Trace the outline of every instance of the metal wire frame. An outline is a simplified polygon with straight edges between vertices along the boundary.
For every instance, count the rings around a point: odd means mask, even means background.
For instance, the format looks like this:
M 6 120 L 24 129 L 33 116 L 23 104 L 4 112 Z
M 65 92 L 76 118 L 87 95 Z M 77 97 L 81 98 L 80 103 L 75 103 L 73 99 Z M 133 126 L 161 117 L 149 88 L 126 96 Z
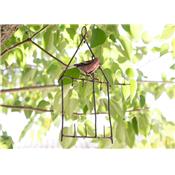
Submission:
M 72 81 L 72 77 L 66 76 L 65 77 L 63 76 L 60 81 L 61 83 L 61 95 L 62 93 L 61 98 L 62 104 L 61 109 L 62 117 L 61 115 L 62 120 L 61 125 L 61 141 L 63 141 L 63 137 L 80 138 L 90 138 L 95 139 L 93 138 L 102 139 L 110 139 L 112 144 L 113 142 L 113 138 L 111 133 L 110 136 L 107 136 L 105 132 L 105 126 L 103 126 L 103 135 L 101 136 L 98 135 L 97 128 L 97 115 L 99 114 L 103 114 L 101 113 L 97 113 L 96 109 L 96 105 L 95 88 L 95 81 L 93 81 L 93 97 L 94 109 L 94 113 L 90 113 L 89 115 L 94 115 L 95 117 L 95 132 L 94 136 L 90 135 L 88 135 L 87 128 L 85 124 L 85 134 L 84 136 L 80 135 L 77 135 L 76 125 L 74 123 L 74 133 L 75 134 L 71 135 L 64 134 L 64 114 L 65 116 L 64 107 L 64 79 L 66 78 L 70 78 Z M 112 125 L 110 122 L 110 131 L 112 131 Z M 110 116 L 108 110 L 108 113 L 104 113 L 107 114 Z M 85 81 L 87 80 L 83 80 L 81 81 Z M 83 115 L 82 113 L 81 115 Z M 93 76 L 94 78 L 94 75 Z M 109 102 L 108 103 L 109 105 Z
M 72 79 L 72 86 L 73 84 L 73 78 L 66 76 L 64 77 L 64 75 L 66 71 L 70 65 L 75 56 L 78 51 L 80 47 L 84 40 L 84 42 L 88 47 L 91 53 L 93 60 L 95 57 L 95 55 L 92 50 L 86 39 L 87 31 L 86 27 L 84 26 L 81 31 L 81 37 L 82 37 L 80 42 L 75 52 L 69 62 L 59 79 L 59 81 L 61 81 L 62 105 L 62 118 L 61 135 L 61 142 L 63 139 L 63 137 L 84 138 L 101 138 L 110 139 L 112 144 L 113 142 L 113 137 L 112 124 L 110 110 L 110 98 L 109 91 L 110 85 L 106 75 L 105 74 L 100 65 L 99 69 L 101 70 L 101 71 L 104 77 L 106 82 L 103 82 L 106 84 L 107 88 L 107 94 L 108 102 L 107 109 L 108 107 L 108 112 L 110 127 L 110 136 L 106 136 L 105 131 L 105 126 L 103 129 L 103 136 L 98 136 L 97 127 L 97 116 L 96 105 L 95 88 L 95 78 L 93 73 L 92 76 L 92 82 L 91 80 L 93 87 L 93 101 L 94 107 L 95 125 L 95 132 L 94 136 L 88 136 L 87 131 L 86 124 L 85 127 L 85 136 L 80 136 L 76 134 L 76 128 L 74 123 L 74 135 L 66 135 L 63 133 L 64 125 L 64 87 L 63 82 L 64 78 L 70 78 Z M 85 79 L 82 79 L 83 83 L 84 83 Z

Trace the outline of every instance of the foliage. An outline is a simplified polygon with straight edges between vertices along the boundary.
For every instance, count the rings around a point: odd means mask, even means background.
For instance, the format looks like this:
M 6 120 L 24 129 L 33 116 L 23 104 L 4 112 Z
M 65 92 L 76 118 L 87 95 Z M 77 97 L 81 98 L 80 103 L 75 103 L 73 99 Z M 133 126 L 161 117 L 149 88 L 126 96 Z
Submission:
M 145 76 L 141 70 L 135 68 L 135 65 L 151 52 L 157 53 L 161 56 L 171 54 L 173 60 L 175 57 L 175 38 L 172 38 L 175 29 L 175 25 L 166 25 L 162 33 L 157 37 L 150 36 L 141 25 L 88 25 L 88 34 L 87 38 L 95 54 L 99 58 L 103 69 L 112 85 L 110 89 L 112 122 L 113 126 L 114 144 L 111 144 L 109 140 L 100 139 L 99 141 L 94 139 L 92 142 L 97 143 L 100 148 L 151 147 L 159 147 L 164 146 L 168 148 L 175 147 L 175 139 L 173 135 L 175 131 L 175 124 L 165 120 L 160 111 L 153 111 L 145 110 L 149 105 L 146 100 L 146 95 L 150 93 L 154 95 L 155 99 L 159 98 L 163 92 L 166 92 L 170 98 L 175 98 L 175 89 L 173 85 L 168 87 L 164 84 L 150 83 L 151 84 L 138 83 L 138 81 L 144 80 Z M 61 75 L 65 67 L 30 42 L 26 42 L 2 56 L 1 61 L 1 85 L 2 89 L 27 86 L 42 85 L 58 83 L 58 79 Z M 21 132 L 20 139 L 22 139 L 31 128 L 33 123 L 36 122 L 35 117 L 38 116 L 38 125 L 45 131 L 38 134 L 45 135 L 49 129 L 61 116 L 61 89 L 59 85 L 56 89 L 49 89 L 11 93 L 12 94 L 4 93 L 0 96 L 2 102 L 7 105 L 30 106 L 46 109 L 54 109 L 49 118 L 45 118 L 43 113 L 35 111 L 23 111 L 29 122 Z M 89 82 L 74 81 L 64 78 L 65 115 L 67 122 L 79 122 L 78 128 L 78 132 L 81 136 L 85 134 L 85 126 L 87 124 L 88 134 L 93 134 L 93 129 L 86 114 L 93 112 L 92 84 Z M 82 25 L 68 25 L 60 24 L 58 25 L 51 25 L 37 35 L 34 40 L 39 45 L 67 65 L 80 40 L 80 34 Z M 18 42 L 20 42 L 31 36 L 43 27 L 43 25 L 21 25 L 18 31 L 8 40 L 2 46 L 2 51 Z M 95 84 L 96 91 L 97 103 L 97 110 L 103 112 L 107 110 L 107 102 L 105 97 L 106 91 L 105 85 Z M 3 134 L 0 138 L 0 147 L 13 148 L 11 137 Z M 83 49 L 76 55 L 76 60 L 81 61 L 91 59 L 88 48 Z M 62 143 L 58 137 L 58 142 L 65 148 L 70 148 L 77 144 L 77 139 L 71 138 L 66 138 Z M 78 79 L 82 76 L 79 70 L 75 68 L 71 68 L 64 74 Z M 95 73 L 100 81 L 105 81 L 99 70 Z M 63 128 L 66 133 L 72 133 L 72 125 Z M 11 109 L 1 108 L 2 113 L 8 113 Z M 84 115 L 77 117 L 74 113 L 82 111 Z M 125 83 L 131 84 L 124 86 L 112 84 Z M 170 69 L 175 71 L 175 64 L 171 64 Z M 154 45 L 154 41 L 161 42 L 160 46 Z M 175 79 L 175 77 L 167 77 L 166 81 Z M 21 111 L 18 109 L 12 109 L 11 112 L 16 111 Z

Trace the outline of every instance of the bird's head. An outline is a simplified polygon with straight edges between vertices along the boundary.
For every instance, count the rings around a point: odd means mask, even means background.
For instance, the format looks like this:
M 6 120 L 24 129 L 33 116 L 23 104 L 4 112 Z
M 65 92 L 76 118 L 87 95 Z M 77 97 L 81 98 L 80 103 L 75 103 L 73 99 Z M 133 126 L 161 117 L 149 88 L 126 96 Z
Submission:
M 99 60 L 96 56 L 94 59 L 94 63 L 99 64 L 100 64 Z

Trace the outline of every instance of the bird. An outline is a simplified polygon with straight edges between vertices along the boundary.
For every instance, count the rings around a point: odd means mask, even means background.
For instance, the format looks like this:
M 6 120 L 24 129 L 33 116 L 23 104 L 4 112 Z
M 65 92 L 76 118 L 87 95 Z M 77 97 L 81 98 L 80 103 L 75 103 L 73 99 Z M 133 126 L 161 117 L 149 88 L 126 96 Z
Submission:
M 91 75 L 92 74 L 100 67 L 100 63 L 98 58 L 96 56 L 94 59 L 80 63 L 76 64 L 73 65 L 82 71 L 87 75 Z

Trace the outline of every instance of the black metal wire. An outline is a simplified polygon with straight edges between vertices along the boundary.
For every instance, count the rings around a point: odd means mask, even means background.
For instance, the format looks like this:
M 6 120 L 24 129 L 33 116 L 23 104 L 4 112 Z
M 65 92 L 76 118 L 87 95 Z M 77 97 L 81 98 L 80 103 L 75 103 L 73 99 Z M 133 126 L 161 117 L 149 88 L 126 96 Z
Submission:
M 74 122 L 74 137 L 76 137 L 76 127 Z
M 103 128 L 103 133 L 105 138 L 105 125 Z
M 111 137 L 109 136 L 104 137 L 102 136 L 96 136 L 98 137 L 90 136 L 83 136 L 77 135 L 76 138 L 93 138 L 102 139 L 100 138 L 107 139 L 111 139 Z M 74 138 L 76 136 L 72 135 L 63 135 L 63 137 L 70 137 Z
M 95 91 L 95 85 L 94 78 L 94 74 L 92 74 L 93 80 L 93 98 L 94 108 L 95 122 L 95 137 L 97 137 L 97 119 L 96 108 L 96 104 Z
M 109 89 L 109 82 L 107 82 L 107 88 L 108 102 L 108 112 L 110 127 L 111 137 L 111 141 L 113 144 L 113 138 L 112 125 L 111 117 L 110 110 L 110 102 Z
M 62 79 L 61 84 L 62 97 L 61 101 L 62 99 L 62 119 L 61 132 L 61 142 L 63 139 L 63 134 L 64 120 L 64 92 L 63 81 Z

